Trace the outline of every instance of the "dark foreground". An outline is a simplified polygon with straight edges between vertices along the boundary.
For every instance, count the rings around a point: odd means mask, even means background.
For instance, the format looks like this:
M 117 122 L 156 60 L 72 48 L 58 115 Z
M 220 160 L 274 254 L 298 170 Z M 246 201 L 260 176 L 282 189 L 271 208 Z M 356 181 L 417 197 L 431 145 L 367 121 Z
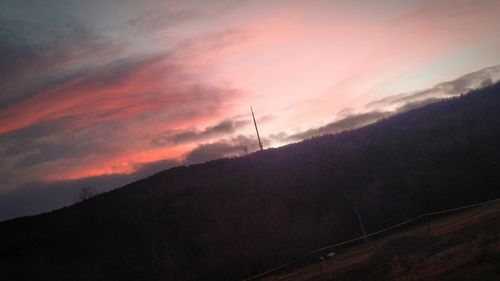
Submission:
M 335 257 L 321 262 L 321 268 L 318 262 L 299 268 L 288 267 L 279 274 L 263 279 L 268 281 L 272 280 L 301 281 L 325 280 L 354 281 L 360 280 L 385 281 L 389 280 L 400 281 L 446 281 L 450 280 L 471 281 L 496 281 L 500 278 L 500 200 L 494 203 L 459 212 L 458 214 L 447 214 L 431 220 L 428 229 L 425 223 L 412 226 L 408 229 L 396 232 L 386 237 L 379 237 L 371 240 L 365 244 L 338 250 L 332 249 L 337 252 Z

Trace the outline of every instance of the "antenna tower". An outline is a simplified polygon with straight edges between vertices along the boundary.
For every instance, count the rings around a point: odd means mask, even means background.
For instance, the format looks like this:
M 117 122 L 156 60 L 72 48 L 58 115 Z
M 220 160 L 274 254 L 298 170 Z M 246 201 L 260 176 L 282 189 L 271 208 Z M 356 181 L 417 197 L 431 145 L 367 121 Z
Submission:
M 252 106 L 250 106 L 253 120 L 255 127 L 258 140 L 259 147 L 262 152 L 263 148 L 260 137 L 257 125 L 254 114 Z

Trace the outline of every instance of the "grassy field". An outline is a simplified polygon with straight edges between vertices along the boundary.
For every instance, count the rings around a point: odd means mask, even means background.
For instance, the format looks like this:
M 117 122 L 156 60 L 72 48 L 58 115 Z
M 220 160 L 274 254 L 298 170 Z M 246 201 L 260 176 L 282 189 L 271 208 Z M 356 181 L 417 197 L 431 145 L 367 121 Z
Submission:
M 298 280 L 302 281 L 325 280 L 346 281 L 371 280 L 375 281 L 390 280 L 404 281 L 429 280 L 443 281 L 452 280 L 468 280 L 495 281 L 500 280 L 500 201 L 495 203 L 472 208 L 449 214 L 438 215 L 429 219 L 429 229 L 425 222 L 415 223 L 405 229 L 399 229 L 391 234 L 370 239 L 367 243 L 334 250 L 336 254 L 334 258 L 328 259 L 298 268 L 289 268 L 279 274 L 266 278 L 265 280 Z

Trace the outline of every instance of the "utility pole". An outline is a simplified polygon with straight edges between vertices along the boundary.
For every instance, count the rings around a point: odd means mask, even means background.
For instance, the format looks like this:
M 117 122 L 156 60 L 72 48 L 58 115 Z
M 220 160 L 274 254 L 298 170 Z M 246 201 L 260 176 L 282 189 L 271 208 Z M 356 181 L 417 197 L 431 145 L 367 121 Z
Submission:
M 430 226 L 429 217 L 426 213 L 424 216 L 425 220 L 427 233 L 428 241 L 428 242 L 430 246 L 431 251 L 434 252 L 434 246 L 432 236 L 431 230 Z
M 324 278 L 324 273 L 323 268 L 321 263 L 323 258 L 324 257 L 321 257 L 317 259 L 318 264 L 320 271 L 321 275 L 321 279 L 324 280 L 325 276 Z
M 368 241 L 367 240 L 366 233 L 363 221 L 360 214 L 357 204 L 354 198 L 353 201 L 353 202 L 355 210 L 362 233 L 362 236 L 363 234 L 365 244 L 367 244 Z
M 263 148 L 260 137 L 257 125 L 254 114 L 252 106 L 250 106 L 253 120 L 255 127 L 258 140 L 259 147 L 262 152 Z

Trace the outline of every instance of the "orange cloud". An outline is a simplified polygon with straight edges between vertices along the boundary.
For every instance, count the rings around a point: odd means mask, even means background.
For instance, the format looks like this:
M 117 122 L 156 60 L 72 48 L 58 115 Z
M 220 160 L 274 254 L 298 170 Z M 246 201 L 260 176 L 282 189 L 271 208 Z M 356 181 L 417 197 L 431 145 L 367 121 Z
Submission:
M 125 152 L 119 155 L 114 156 L 110 155 L 98 156 L 87 159 L 82 159 L 85 163 L 85 160 L 90 161 L 89 165 L 66 167 L 66 169 L 61 170 L 56 173 L 48 175 L 44 180 L 52 181 L 73 180 L 83 178 L 107 175 L 120 174 L 130 174 L 136 171 L 142 165 L 159 161 L 161 160 L 170 159 L 179 161 L 187 152 L 193 149 L 195 145 L 191 144 L 187 145 L 159 148 L 133 152 Z
M 186 102 L 198 98 L 201 93 L 183 93 L 182 85 L 183 81 L 181 75 L 173 66 L 169 66 L 161 57 L 135 63 L 137 65 L 121 65 L 106 67 L 95 72 L 89 73 L 52 89 L 49 89 L 21 102 L 15 103 L 0 111 L 0 134 L 16 130 L 41 122 L 51 121 L 66 117 L 75 117 L 79 119 L 75 125 L 84 126 L 126 118 L 153 111 L 180 103 Z

